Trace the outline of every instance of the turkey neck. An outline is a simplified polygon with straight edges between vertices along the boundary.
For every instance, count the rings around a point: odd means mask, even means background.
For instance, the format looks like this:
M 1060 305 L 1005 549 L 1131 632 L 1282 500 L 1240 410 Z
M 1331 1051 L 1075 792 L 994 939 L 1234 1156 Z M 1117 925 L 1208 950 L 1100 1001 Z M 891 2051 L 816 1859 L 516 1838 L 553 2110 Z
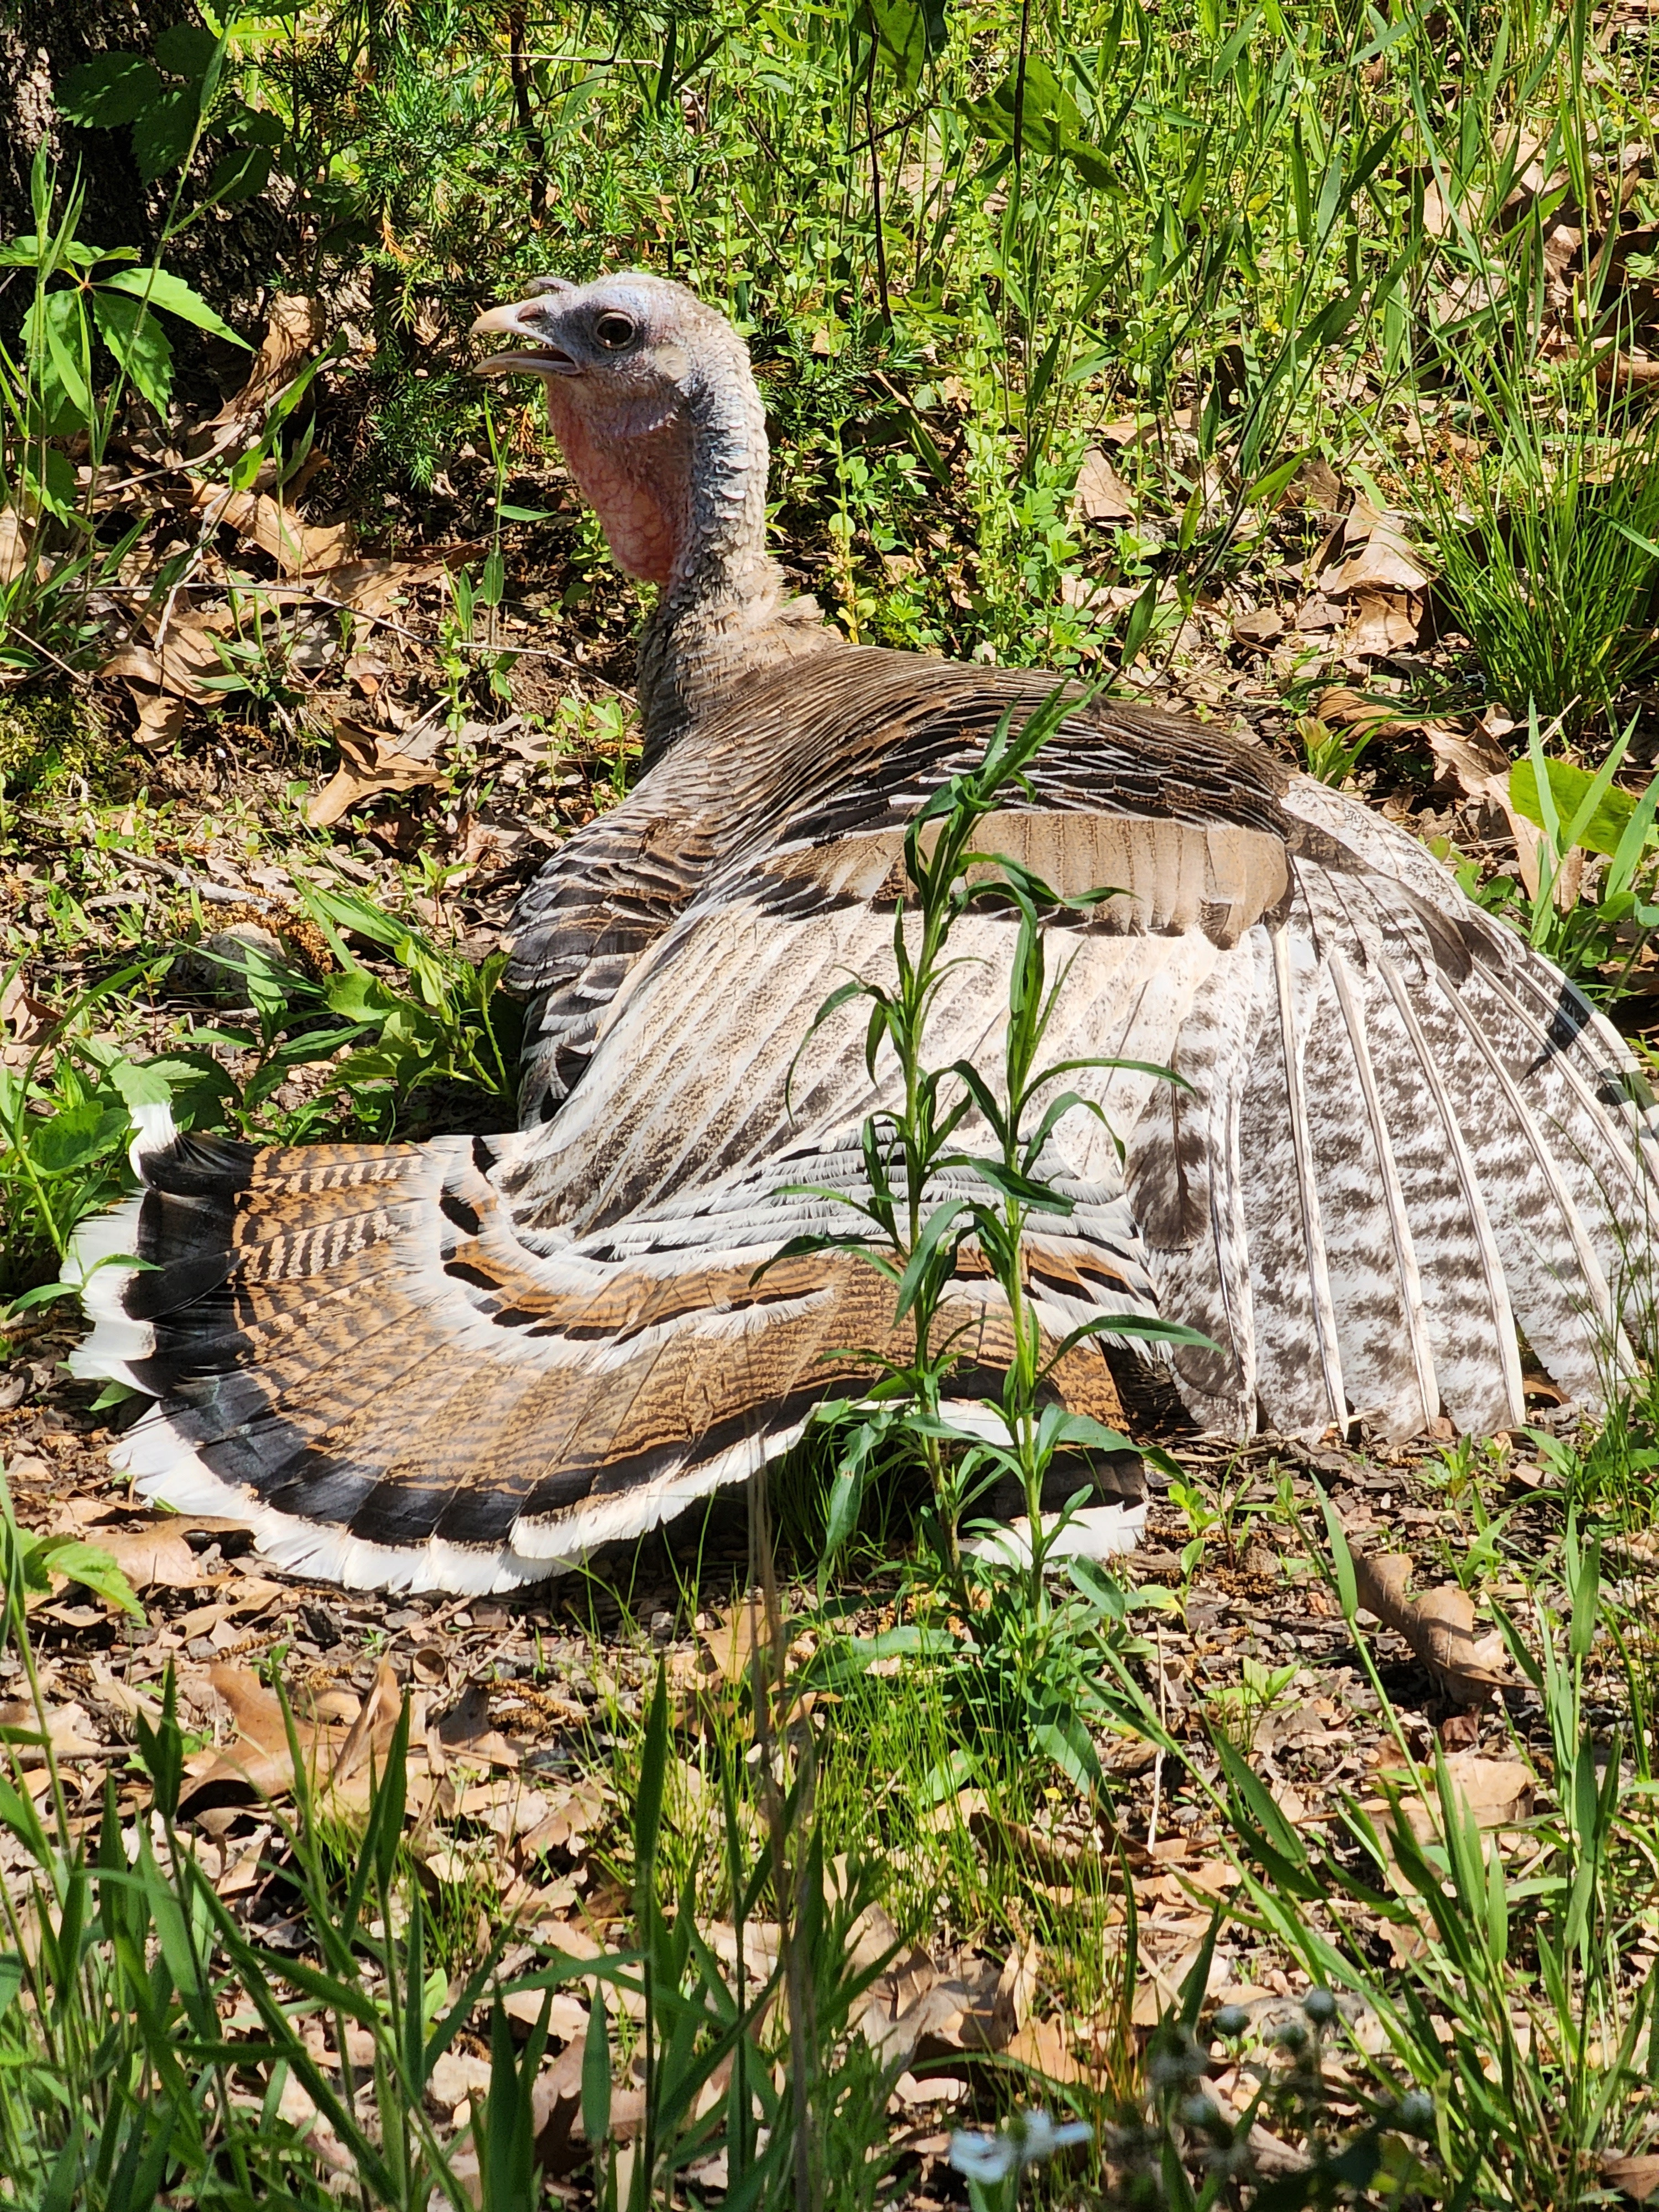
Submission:
M 647 766 L 726 699 L 735 684 L 784 659 L 833 648 L 843 641 L 810 597 L 791 597 L 782 571 L 765 551 L 768 449 L 763 409 L 743 348 L 711 363 L 691 386 L 682 437 L 682 520 L 669 577 L 639 641 L 638 690 Z

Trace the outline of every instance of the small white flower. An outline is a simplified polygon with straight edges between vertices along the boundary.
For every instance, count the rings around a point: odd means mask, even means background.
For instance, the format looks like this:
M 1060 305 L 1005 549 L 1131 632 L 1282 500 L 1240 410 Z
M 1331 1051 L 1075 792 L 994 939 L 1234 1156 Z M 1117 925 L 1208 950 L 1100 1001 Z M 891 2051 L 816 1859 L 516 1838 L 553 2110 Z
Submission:
M 1086 2122 L 1073 2121 L 1055 2124 L 1046 2111 L 1040 2108 L 1028 2113 L 1016 2114 L 1005 2132 L 993 2136 L 960 2130 L 953 2133 L 950 2150 L 950 2164 L 969 2178 L 987 2185 L 1001 2182 L 1015 2171 L 1048 2160 L 1060 2149 L 1091 2140 L 1093 2129 Z

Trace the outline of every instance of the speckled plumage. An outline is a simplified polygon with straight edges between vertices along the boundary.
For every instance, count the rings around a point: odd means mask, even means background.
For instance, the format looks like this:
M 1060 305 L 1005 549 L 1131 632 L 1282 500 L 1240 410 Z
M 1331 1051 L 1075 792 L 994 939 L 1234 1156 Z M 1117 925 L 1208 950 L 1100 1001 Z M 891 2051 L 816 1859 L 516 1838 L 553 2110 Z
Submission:
M 725 486 L 702 525 L 690 487 L 663 493 L 679 535 L 656 630 L 655 762 L 624 804 L 567 842 L 515 917 L 513 981 L 533 1000 L 520 1131 L 496 1138 L 258 1153 L 148 1129 L 139 1148 L 145 1195 L 83 1233 L 80 1263 L 136 1250 L 148 1268 L 95 1267 L 81 1372 L 124 1375 L 160 1401 L 120 1448 L 150 1495 L 247 1518 L 276 1559 L 348 1581 L 472 1589 L 508 1586 L 660 1519 L 787 1444 L 817 1398 L 857 1374 L 846 1347 L 884 1340 L 891 1310 L 876 1275 L 848 1258 L 797 1258 L 755 1277 L 783 1241 L 834 1212 L 799 1186 L 860 1188 L 859 1127 L 875 1103 L 855 1007 L 811 1030 L 821 1001 L 846 975 L 887 969 L 905 822 L 928 792 L 976 757 L 1006 708 L 1046 697 L 1054 679 L 811 641 L 816 611 L 781 599 L 751 494 L 758 416 L 737 342 L 701 307 L 657 343 L 679 346 Z M 987 832 L 1064 891 L 1117 887 L 1091 915 L 1052 919 L 1051 974 L 1066 973 L 1048 1044 L 1055 1058 L 1119 1056 L 1173 1067 L 1182 1085 L 1123 1067 L 1069 1077 L 1103 1112 L 1060 1122 L 1046 1166 L 1077 1206 L 1032 1237 L 1032 1284 L 1051 1339 L 1101 1313 L 1164 1314 L 1215 1340 L 1169 1355 L 1173 1380 L 1204 1428 L 1318 1434 L 1358 1418 L 1402 1437 L 1442 1413 L 1477 1431 L 1522 1419 L 1517 1333 L 1563 1390 L 1594 1406 L 1644 1308 L 1654 1111 L 1623 1042 L 1544 960 L 1472 905 L 1407 833 L 1247 746 L 1177 719 L 1098 702 L 1072 715 L 1037 759 L 1030 793 Z M 1013 923 L 991 907 L 963 921 L 928 1037 L 932 1059 L 971 1058 L 996 1082 Z M 973 1348 L 963 1397 L 991 1391 L 1007 1345 L 998 1293 L 969 1258 L 954 1311 Z M 1082 1346 L 1054 1377 L 1066 1402 L 1112 1419 L 1118 1405 L 1106 1360 Z M 635 299 L 630 279 L 559 295 L 541 324 L 560 346 L 589 298 Z

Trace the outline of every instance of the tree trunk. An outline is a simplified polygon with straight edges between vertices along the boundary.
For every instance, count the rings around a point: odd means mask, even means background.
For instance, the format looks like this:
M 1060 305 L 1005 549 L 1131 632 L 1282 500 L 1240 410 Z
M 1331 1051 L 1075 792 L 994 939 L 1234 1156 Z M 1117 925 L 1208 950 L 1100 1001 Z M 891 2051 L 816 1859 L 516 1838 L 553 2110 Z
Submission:
M 30 198 L 30 165 L 44 142 L 65 187 L 78 171 L 87 195 L 80 234 L 94 246 L 153 246 L 165 209 L 166 195 L 140 179 L 125 129 L 80 130 L 65 123 L 53 106 L 53 88 L 70 69 L 106 51 L 148 51 L 155 32 L 194 14 L 183 0 L 0 0 L 0 240 L 34 229 Z

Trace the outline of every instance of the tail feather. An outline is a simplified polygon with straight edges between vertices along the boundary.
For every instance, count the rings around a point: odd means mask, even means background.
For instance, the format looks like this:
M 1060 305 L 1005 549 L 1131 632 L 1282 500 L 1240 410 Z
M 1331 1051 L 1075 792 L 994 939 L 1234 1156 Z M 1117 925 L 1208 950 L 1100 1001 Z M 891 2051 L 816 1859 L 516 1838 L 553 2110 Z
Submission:
M 78 1257 L 104 1279 L 98 1326 L 76 1359 L 81 1373 L 106 1373 L 117 1356 L 162 1401 L 116 1448 L 144 1495 L 248 1521 L 269 1557 L 299 1571 L 404 1588 L 504 1589 L 544 1576 L 605 1540 L 637 1534 L 787 1446 L 824 1393 L 868 1370 L 847 1347 L 890 1342 L 891 1291 L 873 1270 L 847 1256 L 784 1261 L 755 1282 L 776 1231 L 756 1251 L 714 1253 L 617 1255 L 603 1237 L 538 1255 L 520 1239 L 489 1174 L 492 1152 L 462 1139 L 412 1146 L 231 1153 L 171 1136 L 142 1153 L 144 1196 L 82 1239 Z M 1012 1352 L 1005 1310 L 984 1279 L 963 1281 L 946 1317 L 990 1387 Z M 1103 1358 L 1083 1346 L 1060 1377 L 1064 1401 L 1099 1416 L 1116 1407 Z M 1058 1250 L 1050 1260 L 1063 1296 L 1090 1294 L 1086 1273 Z M 155 1318 L 134 1319 L 140 1296 Z

